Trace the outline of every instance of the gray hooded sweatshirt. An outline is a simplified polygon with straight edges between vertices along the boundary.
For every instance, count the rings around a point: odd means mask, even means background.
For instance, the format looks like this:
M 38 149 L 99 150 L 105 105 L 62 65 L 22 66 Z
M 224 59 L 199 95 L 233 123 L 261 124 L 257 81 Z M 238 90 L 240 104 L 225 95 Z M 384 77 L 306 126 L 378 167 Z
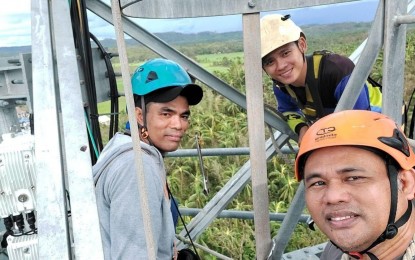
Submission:
M 96 186 L 96 197 L 105 259 L 148 259 L 145 234 L 139 195 L 132 140 L 130 136 L 118 133 L 108 142 L 101 154 L 97 162 L 93 167 L 93 173 Z M 141 142 L 142 158 L 144 172 L 147 189 L 148 204 L 150 208 L 150 216 L 157 259 L 172 259 L 173 253 L 173 244 L 175 233 L 170 206 L 170 201 L 165 197 L 164 186 L 166 179 L 166 174 L 162 155 L 156 148 L 145 143 Z

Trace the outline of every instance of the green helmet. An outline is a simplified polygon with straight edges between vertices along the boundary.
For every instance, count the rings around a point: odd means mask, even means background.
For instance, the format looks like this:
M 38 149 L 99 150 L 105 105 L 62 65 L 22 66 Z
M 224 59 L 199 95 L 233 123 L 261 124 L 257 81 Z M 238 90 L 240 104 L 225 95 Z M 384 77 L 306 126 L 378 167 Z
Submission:
M 187 98 L 189 105 L 194 105 L 200 102 L 203 96 L 203 92 L 200 86 L 193 84 L 188 73 L 178 64 L 172 61 L 160 58 L 156 58 L 148 61 L 136 69 L 131 79 L 132 89 L 133 94 L 145 97 L 146 103 L 150 101 L 149 98 L 155 102 L 167 102 L 172 100 L 179 95 L 181 95 Z

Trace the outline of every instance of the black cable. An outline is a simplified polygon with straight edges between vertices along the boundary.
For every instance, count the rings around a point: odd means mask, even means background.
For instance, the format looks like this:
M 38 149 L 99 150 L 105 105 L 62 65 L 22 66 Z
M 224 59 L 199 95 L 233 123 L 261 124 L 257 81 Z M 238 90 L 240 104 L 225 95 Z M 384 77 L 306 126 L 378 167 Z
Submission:
M 25 224 L 24 223 L 24 219 L 22 214 L 18 214 L 20 215 L 15 215 L 13 216 L 13 220 L 15 223 L 19 231 L 22 233 L 24 232 L 24 228 Z
M 415 122 L 414 118 L 415 108 L 415 103 L 413 104 L 412 105 L 415 93 L 415 87 L 411 95 L 410 99 L 408 103 L 408 106 L 405 112 L 406 114 L 406 124 L 407 126 L 409 121 L 410 122 L 408 130 L 406 133 L 407 137 L 412 139 L 414 138 L 414 134 L 413 136 Z M 409 116 L 409 111 L 412 106 L 412 113 L 410 118 Z
M 193 248 L 194 248 L 195 253 L 198 259 L 201 259 L 194 244 L 189 232 L 187 228 L 183 218 L 180 212 L 177 204 L 175 200 L 174 198 L 173 200 L 173 196 L 171 192 L 167 183 L 166 181 L 166 185 L 169 196 L 172 197 L 173 203 L 176 209 L 183 224 L 185 230 Z
M 65 190 L 65 193 L 67 197 L 67 206 L 68 204 L 67 208 L 68 207 L 67 211 L 68 217 L 71 217 L 71 207 L 70 196 L 68 190 Z
M 109 80 L 110 92 L 110 97 L 111 105 L 110 116 L 109 139 L 113 137 L 118 130 L 119 100 L 118 101 L 119 95 L 117 87 L 116 78 L 111 61 L 112 56 L 111 53 L 108 53 L 96 37 L 90 32 L 90 38 L 95 42 L 103 56 L 107 70 L 107 75 Z
M 29 116 L 30 128 L 31 135 L 34 135 L 34 115 L 32 112 Z
M 85 78 L 85 85 L 87 92 L 88 106 L 91 115 L 98 115 L 95 80 L 94 80 L 93 63 L 90 40 L 86 11 L 86 7 L 83 0 L 79 1 L 71 1 L 71 16 L 74 39 L 74 43 L 82 62 L 81 63 Z M 97 148 L 100 152 L 103 148 L 102 138 L 100 130 L 98 118 L 93 116 L 89 118 L 91 122 L 90 124 L 93 138 L 96 139 Z M 97 157 L 92 148 L 90 149 L 92 164 L 95 164 Z
M 32 211 L 26 214 L 26 220 L 29 225 L 29 227 L 31 230 L 35 230 L 36 228 L 35 226 L 36 220 L 34 211 Z
M 6 228 L 6 232 L 4 233 L 3 238 L 1 242 L 1 247 L 3 248 L 7 248 L 8 243 L 7 242 L 7 238 L 9 235 L 13 235 L 15 233 L 12 230 L 14 224 L 12 216 L 11 215 L 3 219 L 5 228 Z

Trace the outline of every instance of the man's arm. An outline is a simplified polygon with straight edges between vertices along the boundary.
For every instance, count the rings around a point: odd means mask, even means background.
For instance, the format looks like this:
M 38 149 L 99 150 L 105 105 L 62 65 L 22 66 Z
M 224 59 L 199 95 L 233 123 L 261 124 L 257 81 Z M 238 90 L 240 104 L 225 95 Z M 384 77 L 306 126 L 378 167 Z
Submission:
M 353 109 L 358 110 L 371 110 L 370 105 L 370 101 L 368 89 L 368 88 L 365 82 L 362 90 L 359 95 L 357 100 L 353 108 Z M 335 91 L 335 96 L 337 100 L 340 100 L 341 96 L 343 93 L 350 78 L 350 74 L 341 80 L 337 87 Z
M 274 94 L 276 98 L 277 102 L 277 110 L 282 113 L 286 118 L 288 124 L 291 129 L 299 135 L 301 130 L 304 126 L 308 126 L 306 119 L 304 115 L 301 110 L 296 103 L 292 101 L 290 96 L 282 91 L 276 86 L 274 86 Z
M 119 165 L 114 171 L 114 176 L 108 188 L 110 203 L 110 219 L 111 259 L 148 259 L 147 254 L 146 237 L 142 215 L 142 208 L 140 204 L 140 199 L 138 189 L 136 171 L 135 167 L 133 163 L 126 163 L 123 165 Z M 162 185 L 156 185 L 154 179 L 147 177 L 155 175 L 146 171 L 147 194 L 150 210 L 152 226 L 161 226 L 161 222 L 162 214 L 160 210 L 163 197 Z M 152 228 L 155 248 L 157 252 L 157 243 L 161 230 Z M 133 161 L 133 156 L 127 159 Z

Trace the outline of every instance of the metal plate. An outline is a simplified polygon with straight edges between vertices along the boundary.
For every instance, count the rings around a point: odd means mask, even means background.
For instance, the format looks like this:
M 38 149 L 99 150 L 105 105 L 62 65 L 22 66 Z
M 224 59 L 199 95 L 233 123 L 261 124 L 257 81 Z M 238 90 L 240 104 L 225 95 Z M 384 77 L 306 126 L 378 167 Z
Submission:
M 289 1 L 263 0 L 180 0 L 120 0 L 120 4 L 123 14 L 131 17 L 148 18 L 188 18 L 193 17 L 216 16 L 253 13 L 270 11 L 283 10 L 297 8 L 302 8 L 311 6 L 332 4 L 355 1 L 356 0 L 291 0 Z

